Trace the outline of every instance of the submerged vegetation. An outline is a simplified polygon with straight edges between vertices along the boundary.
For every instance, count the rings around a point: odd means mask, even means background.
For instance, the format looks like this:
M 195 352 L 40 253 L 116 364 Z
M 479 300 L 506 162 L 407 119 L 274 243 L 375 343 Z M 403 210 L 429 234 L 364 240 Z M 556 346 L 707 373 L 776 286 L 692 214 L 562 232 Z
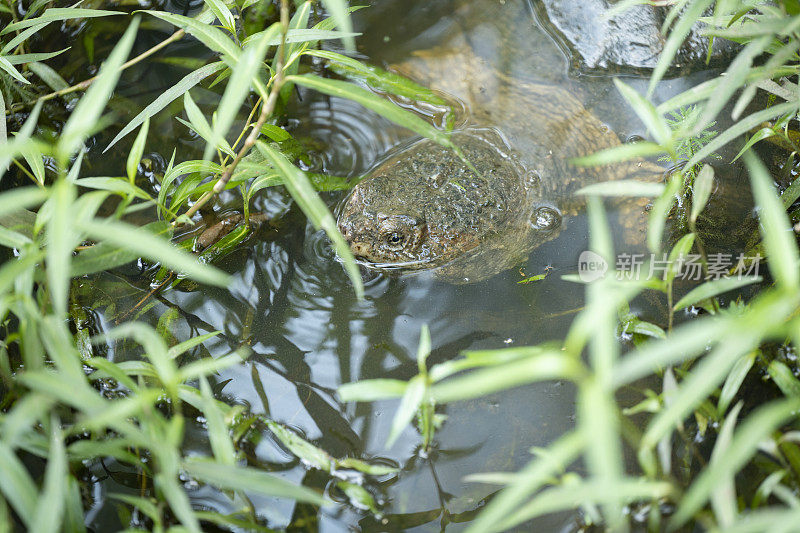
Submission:
M 358 295 L 364 294 L 360 274 L 319 192 L 349 187 L 346 179 L 309 171 L 307 148 L 284 127 L 295 86 L 354 101 L 377 114 L 449 147 L 450 116 L 441 129 L 394 101 L 447 105 L 439 95 L 406 79 L 318 45 L 320 41 L 339 42 L 352 51 L 354 41 L 345 1 L 283 2 L 207 0 L 192 16 L 154 8 L 132 13 L 123 2 L 114 10 L 57 6 L 50 2 L 0 0 L 0 102 L 5 112 L 0 124 L 0 239 L 6 259 L 0 268 L 0 466 L 0 530 L 86 531 L 90 489 L 110 464 L 129 478 L 124 490 L 109 495 L 122 528 L 137 530 L 267 530 L 275 525 L 257 511 L 256 497 L 276 497 L 298 502 L 287 523 L 295 529 L 315 527 L 312 515 L 337 500 L 357 511 L 380 518 L 382 506 L 369 484 L 398 472 L 395 466 L 322 449 L 292 429 L 237 402 L 224 402 L 208 378 L 249 358 L 247 338 L 229 354 L 213 358 L 205 347 L 221 332 L 177 338 L 165 313 L 154 327 L 138 320 L 161 291 L 227 286 L 231 277 L 209 263 L 243 246 L 268 215 L 250 212 L 253 200 L 268 188 L 282 186 L 314 226 L 326 231 Z M 798 519 L 800 483 L 800 392 L 795 353 L 800 327 L 800 254 L 791 224 L 800 219 L 798 183 L 784 183 L 781 195 L 754 148 L 768 141 L 788 150 L 785 168 L 795 165 L 800 88 L 788 78 L 798 74 L 800 5 L 797 1 L 683 0 L 674 2 L 664 29 L 670 37 L 650 82 L 651 94 L 692 25 L 700 18 L 708 36 L 736 41 L 742 49 L 725 73 L 656 106 L 621 81 L 616 86 L 649 130 L 652 140 L 632 143 L 585 158 L 582 164 L 601 164 L 635 156 L 666 157 L 676 167 L 664 185 L 603 184 L 587 188 L 592 250 L 610 265 L 617 265 L 601 197 L 653 193 L 647 245 L 674 265 L 692 253 L 700 256 L 704 283 L 679 292 L 673 266 L 656 279 L 617 279 L 612 268 L 604 278 L 586 283 L 586 302 L 562 343 L 464 353 L 460 358 L 429 365 L 430 333 L 422 328 L 414 378 L 365 380 L 340 387 L 341 402 L 400 398 L 388 438 L 390 445 L 415 418 L 427 452 L 444 420 L 438 406 L 545 380 L 569 380 L 577 389 L 577 426 L 544 449 L 532 450 L 532 460 L 518 472 L 474 473 L 470 481 L 499 485 L 498 491 L 471 521 L 469 532 L 503 531 L 539 516 L 578 508 L 584 523 L 624 531 L 636 522 L 653 531 L 690 526 L 731 532 L 792 530 Z M 739 271 L 765 257 L 769 270 L 762 277 L 712 275 L 712 258 L 696 225 L 701 215 L 714 219 L 707 205 L 714 186 L 714 154 L 746 134 L 740 154 L 748 173 L 760 223 Z M 189 71 L 119 127 L 108 113 L 125 74 L 156 57 Z M 100 24 L 83 37 L 87 54 L 106 52 L 99 71 L 70 71 L 65 49 L 38 51 L 37 35 L 78 33 L 87 19 L 101 21 L 110 16 L 125 22 L 125 34 L 101 37 Z M 293 456 L 324 478 L 325 494 L 268 472 L 250 453 L 265 430 Z M 91 287 L 99 273 L 138 262 L 150 284 L 134 309 L 116 309 L 117 294 L 94 294 Z M 170 123 L 202 141 L 202 152 L 186 158 L 183 147 L 158 148 L 173 157 L 157 172 L 145 149 L 155 130 Z M 630 303 L 646 290 L 669 306 L 664 323 L 645 322 L 630 312 Z M 191 36 L 204 47 L 194 58 L 159 54 L 166 46 Z M 227 512 L 209 509 L 190 498 L 200 486 L 213 487 Z M 96 175 L 102 151 L 121 157 L 117 175 Z M 168 28 L 157 43 L 141 51 L 133 46 L 138 34 Z M 115 327 L 105 330 L 93 325 L 92 311 L 102 303 Z M 620 406 L 618 392 L 640 386 L 641 403 Z M 207 437 L 201 450 L 187 448 L 184 441 L 199 426 Z M 717 124 L 721 113 L 731 114 L 736 123 L 722 130 Z M 759 282 L 733 301 L 721 295 Z M 663 233 L 669 225 L 676 234 L 665 251 Z M 648 1 L 619 2 L 615 10 Z M 447 521 L 439 512 L 423 519 Z

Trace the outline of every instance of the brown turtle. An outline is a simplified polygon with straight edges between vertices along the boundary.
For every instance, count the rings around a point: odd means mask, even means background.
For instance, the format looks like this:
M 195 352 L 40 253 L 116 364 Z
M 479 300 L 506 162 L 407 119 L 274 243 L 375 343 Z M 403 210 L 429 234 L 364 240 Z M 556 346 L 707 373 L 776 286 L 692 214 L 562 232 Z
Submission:
M 438 278 L 459 283 L 479 281 L 516 265 L 535 247 L 557 235 L 564 217 L 574 214 L 582 205 L 576 190 L 591 183 L 620 179 L 661 180 L 664 170 L 653 163 L 639 160 L 593 168 L 573 166 L 571 159 L 619 145 L 621 140 L 566 90 L 557 86 L 508 80 L 465 47 L 420 52 L 397 69 L 413 79 L 462 101 L 468 111 L 468 124 L 452 134 L 452 139 L 475 168 L 476 174 L 453 151 L 427 139 L 417 140 L 395 151 L 376 166 L 363 181 L 356 185 L 338 208 L 338 225 L 356 257 L 367 267 L 390 271 L 433 270 Z M 626 210 L 627 224 L 644 231 L 644 201 Z

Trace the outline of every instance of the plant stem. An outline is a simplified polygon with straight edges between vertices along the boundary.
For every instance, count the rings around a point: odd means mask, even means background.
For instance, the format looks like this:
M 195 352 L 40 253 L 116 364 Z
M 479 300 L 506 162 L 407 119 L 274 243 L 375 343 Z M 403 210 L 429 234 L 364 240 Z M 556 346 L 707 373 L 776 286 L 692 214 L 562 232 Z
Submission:
M 8 114 L 15 112 L 27 105 L 35 104 L 41 101 L 47 101 L 60 96 L 87 89 L 98 79 L 98 75 L 74 85 L 42 96 L 34 100 L 28 101 L 13 107 L 5 112 Z M 171 36 L 152 47 L 141 54 L 123 64 L 119 69 L 122 71 L 140 62 L 163 48 L 169 44 L 180 39 L 185 35 L 185 31 L 181 29 L 172 34 Z
M 281 89 L 284 82 L 284 58 L 286 39 L 289 23 L 289 13 L 288 0 L 281 0 L 281 42 L 277 53 L 278 57 L 276 68 L 276 72 L 268 98 L 262 105 L 262 110 L 256 123 L 232 162 L 226 169 L 215 184 L 212 190 L 207 192 L 186 212 L 186 216 L 190 218 L 214 196 L 222 192 L 230 179 L 239 163 L 254 145 L 258 138 L 262 127 L 266 121 L 274 112 Z

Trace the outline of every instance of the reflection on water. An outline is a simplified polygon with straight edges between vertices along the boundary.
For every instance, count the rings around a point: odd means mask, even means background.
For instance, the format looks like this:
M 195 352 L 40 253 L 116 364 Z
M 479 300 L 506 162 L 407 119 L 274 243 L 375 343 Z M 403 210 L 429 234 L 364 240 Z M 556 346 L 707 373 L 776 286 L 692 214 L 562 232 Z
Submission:
M 561 280 L 560 275 L 575 272 L 578 254 L 587 248 L 587 225 L 581 216 L 573 217 L 557 239 L 539 247 L 518 267 L 476 284 L 453 286 L 423 275 L 394 279 L 378 276 L 367 280 L 365 301 L 358 302 L 323 233 L 314 231 L 281 190 L 266 190 L 254 201 L 253 210 L 267 213 L 279 220 L 261 229 L 257 237 L 218 265 L 234 276 L 228 289 L 172 290 L 159 295 L 140 310 L 137 319 L 157 325 L 170 315 L 169 330 L 178 340 L 220 329 L 223 334 L 201 346 L 198 353 L 220 356 L 244 345 L 252 350 L 247 362 L 220 373 L 212 385 L 220 398 L 290 426 L 335 457 L 377 458 L 401 466 L 400 474 L 369 482 L 368 489 L 386 502 L 381 519 L 345 506 L 319 511 L 319 523 L 306 522 L 306 530 L 424 531 L 459 530 L 495 487 L 462 481 L 468 473 L 515 470 L 528 461 L 531 446 L 545 446 L 573 426 L 573 389 L 565 383 L 541 383 L 441 408 L 447 419 L 428 458 L 419 453 L 419 435 L 409 426 L 391 449 L 383 449 L 397 401 L 342 405 L 334 394 L 340 384 L 367 378 L 408 379 L 417 373 L 415 357 L 421 325 L 429 324 L 434 347 L 428 364 L 452 359 L 464 350 L 526 345 L 564 337 L 575 312 L 582 306 L 583 288 Z M 616 95 L 608 78 L 567 79 L 565 56 L 535 24 L 528 1 L 377 1 L 375 7 L 358 11 L 364 54 L 376 62 L 400 62 L 413 50 L 457 41 L 472 46 L 481 57 L 513 79 L 555 82 L 579 94 L 591 109 L 624 138 L 646 133 Z M 309 169 L 349 177 L 362 175 L 387 150 L 406 139 L 407 133 L 350 102 L 302 91 L 291 133 L 314 148 Z M 331 478 L 304 467 L 265 431 L 251 442 L 249 461 L 288 479 L 325 489 Z M 114 302 L 114 311 L 131 309 L 148 289 L 140 283 L 124 284 L 109 274 L 98 281 L 97 290 Z M 261 498 L 253 501 L 258 513 L 280 528 L 314 512 L 285 500 Z M 194 503 L 223 511 L 235 509 L 226 496 L 199 488 L 193 493 Z M 539 520 L 531 528 L 550 532 L 568 526 L 574 519 L 566 515 Z M 655 98 L 663 99 L 698 81 L 691 78 L 664 84 Z M 187 447 L 207 452 L 206 437 L 199 422 Z M 517 280 L 550 270 L 545 281 L 520 285 Z M 343 196 L 339 193 L 326 196 L 331 207 Z M 102 486 L 109 492 L 117 491 L 115 479 Z M 632 78 L 631 85 L 641 88 L 646 82 Z

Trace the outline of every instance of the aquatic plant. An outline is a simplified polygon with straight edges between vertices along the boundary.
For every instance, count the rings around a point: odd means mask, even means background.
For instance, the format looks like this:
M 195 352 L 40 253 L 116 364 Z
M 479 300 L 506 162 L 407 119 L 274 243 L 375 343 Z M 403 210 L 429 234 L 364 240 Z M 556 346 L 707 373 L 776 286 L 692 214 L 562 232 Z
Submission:
M 704 281 L 679 298 L 674 293 L 675 268 L 667 268 L 659 279 L 626 279 L 611 268 L 604 278 L 586 283 L 586 303 L 562 344 L 472 352 L 440 366 L 460 370 L 453 373 L 434 367 L 419 376 L 429 376 L 424 393 L 413 393 L 411 384 L 382 387 L 383 397 L 403 395 L 395 422 L 407 420 L 411 394 L 446 403 L 471 398 L 542 380 L 571 380 L 577 388 L 577 427 L 544 449 L 533 449 L 530 463 L 517 471 L 470 475 L 469 480 L 501 486 L 467 530 L 471 532 L 505 531 L 542 515 L 580 508 L 585 523 L 623 532 L 636 525 L 655 531 L 697 527 L 714 531 L 787 531 L 796 528 L 800 471 L 797 438 L 800 386 L 793 354 L 797 344 L 800 271 L 798 246 L 787 211 L 796 201 L 800 188 L 794 182 L 779 197 L 769 172 L 753 150 L 758 141 L 771 140 L 788 149 L 787 165 L 793 164 L 800 90 L 788 77 L 798 74 L 800 5 L 795 1 L 766 2 L 687 0 L 672 3 L 663 29 L 669 37 L 650 81 L 649 95 L 664 75 L 692 25 L 704 23 L 703 35 L 740 42 L 739 54 L 724 73 L 656 106 L 623 82 L 615 79 L 618 89 L 647 128 L 652 140 L 627 144 L 586 157 L 576 163 L 598 165 L 639 156 L 660 156 L 684 164 L 663 185 L 606 183 L 587 187 L 592 251 L 612 266 L 615 261 L 601 198 L 648 194 L 655 196 L 647 235 L 651 252 L 661 252 L 664 229 L 677 196 L 692 200 L 686 208 L 687 227 L 668 253 L 671 266 L 695 249 L 705 257 L 695 222 L 708 203 L 713 183 L 713 167 L 701 164 L 724 146 L 749 133 L 736 159 L 744 159 L 760 222 L 757 251 L 768 259 L 769 283 L 733 299 L 720 296 L 762 279 L 754 276 L 715 278 L 703 269 Z M 641 292 L 654 290 L 665 294 L 670 316 L 665 328 L 642 321 L 630 313 L 628 304 Z M 620 390 L 654 374 L 661 377 L 661 390 L 644 385 L 640 404 L 621 407 L 615 398 Z M 342 386 L 343 398 L 367 400 L 378 391 L 376 381 Z M 722 112 L 729 113 L 735 122 L 718 134 L 709 132 Z M 612 12 L 651 1 L 633 0 L 619 3 Z M 624 449 L 635 450 L 638 465 L 626 464 Z M 672 325 L 675 312 L 691 309 L 678 326 Z M 756 393 L 745 391 L 747 379 L 762 383 Z M 641 431 L 630 418 L 648 414 Z
M 160 317 L 157 329 L 136 321 L 162 289 L 196 282 L 225 288 L 231 277 L 207 263 L 241 245 L 264 216 L 250 214 L 250 202 L 263 188 L 282 185 L 313 224 L 328 233 L 359 295 L 363 292 L 360 275 L 330 213 L 316 191 L 342 185 L 335 177 L 308 176 L 294 162 L 304 156 L 302 147 L 280 124 L 294 85 L 349 99 L 420 134 L 450 145 L 446 135 L 417 116 L 363 87 L 374 83 L 384 92 L 441 100 L 426 89 L 335 52 L 316 49 L 322 39 L 340 39 L 351 49 L 354 43 L 345 1 L 323 0 L 328 16 L 309 28 L 314 3 L 268 3 L 209 0 L 194 17 L 150 9 L 134 13 L 109 9 L 61 8 L 34 1 L 22 15 L 15 1 L 0 1 L 0 108 L 0 173 L 12 187 L 0 194 L 0 239 L 6 260 L 0 267 L 0 322 L 4 331 L 0 359 L 0 532 L 20 526 L 30 531 L 85 531 L 86 481 L 109 465 L 137 480 L 138 491 L 110 495 L 120 517 L 132 527 L 164 531 L 179 524 L 187 531 L 200 531 L 211 526 L 266 530 L 250 499 L 251 495 L 274 496 L 319 506 L 331 503 L 323 494 L 285 480 L 247 462 L 245 450 L 253 427 L 267 428 L 289 451 L 316 455 L 310 465 L 339 476 L 336 486 L 357 506 L 378 511 L 368 490 L 341 477 L 346 471 L 363 476 L 385 475 L 396 469 L 351 458 L 336 459 L 283 426 L 217 400 L 206 377 L 248 358 L 246 345 L 223 357 L 203 356 L 203 345 L 218 336 L 219 331 L 180 340 L 170 332 L 171 312 Z M 106 110 L 121 74 L 189 35 L 207 48 L 211 62 L 168 58 L 190 71 L 145 106 L 102 148 L 107 151 L 139 129 L 127 151 L 124 176 L 95 176 L 85 163 L 85 154 L 102 133 L 115 131 Z M 49 64 L 69 50 L 35 54 L 33 38 L 55 23 L 67 25 L 113 16 L 125 18 L 127 27 L 94 76 L 70 84 Z M 141 259 L 153 274 L 153 288 L 132 310 L 116 310 L 117 326 L 99 335 L 92 325 L 91 309 L 102 300 L 114 314 L 115 295 L 92 293 L 92 275 Z M 154 124 L 163 124 L 166 113 L 206 142 L 202 158 L 179 160 L 177 149 L 154 187 L 143 186 L 141 178 L 149 166 L 144 154 Z M 177 245 L 173 243 L 223 191 L 236 188 L 241 196 L 241 215 Z M 216 487 L 227 500 L 228 513 L 214 512 L 191 504 L 188 493 L 200 484 Z M 175 28 L 156 44 L 129 59 L 140 27 L 157 23 Z M 209 434 L 205 454 L 184 450 L 187 426 L 199 419 Z M 208 115 L 191 94 L 204 83 L 223 88 L 214 113 Z M 311 58 L 341 68 L 352 81 L 321 77 L 307 69 Z M 109 346 L 132 355 L 129 360 L 111 360 L 102 355 Z M 243 104 L 250 108 L 245 124 L 236 123 Z M 84 42 L 88 53 L 94 54 L 94 33 Z M 131 222 L 144 212 L 149 224 Z

